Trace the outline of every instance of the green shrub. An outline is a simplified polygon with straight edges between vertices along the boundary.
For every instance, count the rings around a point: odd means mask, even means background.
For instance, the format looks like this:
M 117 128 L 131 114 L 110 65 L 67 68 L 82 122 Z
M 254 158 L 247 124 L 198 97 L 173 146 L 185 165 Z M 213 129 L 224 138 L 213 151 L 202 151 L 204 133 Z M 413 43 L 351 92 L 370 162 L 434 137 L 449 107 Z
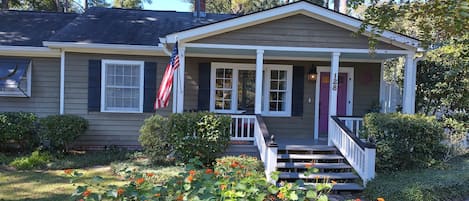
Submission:
M 9 112 L 5 113 L 0 113 L 0 148 L 4 149 L 13 144 L 19 145 L 22 151 L 33 150 L 35 146 L 37 146 L 39 141 L 35 131 L 36 129 L 36 122 L 37 118 L 35 114 L 31 113 L 19 112 Z
M 20 170 L 26 170 L 36 168 L 44 168 L 47 164 L 53 158 L 50 154 L 46 152 L 45 152 L 36 151 L 32 152 L 31 156 L 21 157 L 14 160 L 10 163 L 10 166 L 12 166 Z
M 445 130 L 444 135 L 446 147 L 447 147 L 444 160 L 447 161 L 453 158 L 464 154 L 468 152 L 468 149 L 466 149 L 464 141 L 467 140 L 467 135 L 469 130 L 466 126 L 467 122 L 465 123 L 454 118 L 446 118 L 446 117 L 441 120 L 441 122 Z
M 421 115 L 410 115 L 397 113 L 385 114 L 370 113 L 365 116 L 364 120 L 365 130 L 365 135 L 372 139 L 376 140 L 377 147 L 376 160 L 377 171 L 390 171 L 411 169 L 418 168 L 426 168 L 442 160 L 444 153 L 444 147 L 442 143 L 443 139 L 443 130 L 440 124 L 434 118 Z
M 168 124 L 168 119 L 163 117 L 159 115 L 153 115 L 145 120 L 140 130 L 139 141 L 143 148 L 146 155 L 154 161 L 160 162 L 162 161 L 166 161 L 166 156 L 171 153 L 168 131 L 169 133 Z
M 169 118 L 169 139 L 178 159 L 184 162 L 186 162 L 195 157 L 199 157 L 202 162 L 209 165 L 213 160 L 225 150 L 230 140 L 230 128 L 231 118 L 228 116 L 216 115 L 212 113 L 202 112 L 197 113 L 192 113 L 172 114 Z
M 53 115 L 40 119 L 40 134 L 43 139 L 50 140 L 51 147 L 58 150 L 63 151 L 68 151 L 69 145 L 81 135 L 85 132 L 88 127 L 88 123 L 86 119 L 75 115 Z

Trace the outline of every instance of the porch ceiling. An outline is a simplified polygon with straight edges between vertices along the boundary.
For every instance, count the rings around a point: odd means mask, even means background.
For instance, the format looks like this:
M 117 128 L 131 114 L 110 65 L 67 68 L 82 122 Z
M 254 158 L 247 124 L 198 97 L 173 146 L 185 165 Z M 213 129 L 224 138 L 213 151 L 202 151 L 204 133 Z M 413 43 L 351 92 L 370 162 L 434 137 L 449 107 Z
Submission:
M 206 57 L 218 57 L 237 58 L 256 59 L 256 50 L 231 49 L 217 48 L 208 48 L 190 47 L 186 47 L 186 55 L 189 57 L 193 56 Z M 286 60 L 315 60 L 330 61 L 332 52 L 317 52 L 295 51 L 283 51 L 265 50 L 264 54 L 264 58 L 269 60 L 273 59 Z M 380 61 L 386 59 L 398 57 L 405 55 L 395 54 L 389 54 L 375 53 L 373 56 L 368 53 L 343 53 L 339 56 L 341 60 L 373 60 Z

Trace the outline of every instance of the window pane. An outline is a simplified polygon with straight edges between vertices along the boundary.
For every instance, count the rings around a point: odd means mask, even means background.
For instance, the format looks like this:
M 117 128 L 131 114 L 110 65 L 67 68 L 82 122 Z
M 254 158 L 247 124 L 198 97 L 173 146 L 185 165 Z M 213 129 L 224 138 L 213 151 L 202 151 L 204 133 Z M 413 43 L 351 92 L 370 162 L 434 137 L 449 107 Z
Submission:
M 281 101 L 285 101 L 285 99 L 286 93 L 284 92 L 278 92 L 277 95 L 277 99 L 275 100 Z
M 219 88 L 223 88 L 223 79 L 216 79 L 216 86 L 214 87 Z
M 232 78 L 233 69 L 232 71 L 232 69 L 225 69 L 225 78 Z
M 277 103 L 275 102 L 270 102 L 269 106 L 269 110 L 272 111 L 277 111 Z
M 281 70 L 283 71 L 278 71 L 278 79 L 281 80 L 286 80 L 286 71 Z
M 223 78 L 224 76 L 224 69 L 216 69 L 216 78 Z
M 286 90 L 286 81 L 278 81 L 278 88 L 276 89 L 282 90 Z
M 140 65 L 134 64 L 106 64 L 105 68 L 106 78 L 106 83 L 105 104 L 104 109 L 110 111 L 138 111 L 140 107 L 140 83 L 141 79 L 140 74 Z
M 278 86 L 279 88 L 279 83 L 276 81 L 271 81 L 271 82 L 270 86 L 271 84 L 270 89 L 273 90 L 278 90 L 279 89 Z
M 273 80 L 277 80 L 278 78 L 278 71 L 276 70 L 272 70 L 271 73 L 271 79 Z
M 227 89 L 232 88 L 232 80 L 230 79 L 225 79 L 224 82 L 224 88 Z

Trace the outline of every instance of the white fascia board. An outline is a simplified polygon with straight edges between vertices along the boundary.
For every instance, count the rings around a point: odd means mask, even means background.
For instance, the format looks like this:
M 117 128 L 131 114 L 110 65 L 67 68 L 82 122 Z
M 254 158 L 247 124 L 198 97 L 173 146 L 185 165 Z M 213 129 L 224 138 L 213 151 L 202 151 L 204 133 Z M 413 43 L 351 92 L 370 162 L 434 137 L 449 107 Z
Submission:
M 256 55 L 243 55 L 221 54 L 216 54 L 192 53 L 188 53 L 187 52 L 186 57 L 191 57 L 212 58 L 217 58 L 244 59 L 248 59 L 252 60 L 256 59 Z M 292 61 L 330 61 L 330 57 L 300 57 L 278 56 L 264 56 L 264 61 L 271 60 Z M 345 58 L 341 58 L 340 61 L 343 62 L 353 62 L 374 63 L 380 63 L 384 60 L 382 59 L 361 59 Z
M 60 57 L 60 54 L 61 55 L 59 50 L 51 49 L 46 47 L 42 47 L 22 46 L 6 46 L 0 45 L 0 55 L 5 56 L 19 56 L 40 57 Z
M 68 52 L 94 53 L 116 54 L 135 55 L 141 55 L 162 56 L 166 56 L 163 50 L 163 47 L 155 46 L 133 45 L 109 44 L 90 43 L 74 42 L 56 42 L 44 41 L 42 45 L 52 48 L 56 48 L 65 50 Z
M 299 2 L 292 4 L 272 9 L 261 12 L 239 17 L 216 23 L 167 35 L 166 40 L 167 43 L 174 43 L 178 40 L 183 41 L 189 41 L 198 39 L 241 28 L 269 21 L 271 21 L 285 17 L 298 14 L 302 14 L 316 18 L 350 30 L 356 31 L 360 28 L 362 21 L 351 17 L 340 14 L 328 9 L 317 6 L 304 2 Z M 420 43 L 418 40 L 386 30 L 385 29 L 378 39 L 388 43 L 394 41 L 402 44 L 406 46 L 406 49 L 415 49 L 419 47 Z M 370 28 L 366 31 L 371 32 Z
M 329 52 L 352 53 L 370 53 L 370 49 L 362 49 L 340 48 L 323 48 L 303 47 L 299 47 L 277 46 L 264 46 L 242 45 L 220 44 L 193 43 L 186 43 L 184 47 L 204 48 L 211 49 L 229 49 L 252 50 L 259 50 L 276 51 L 309 52 Z M 407 55 L 413 52 L 409 50 L 395 50 L 381 49 L 377 49 L 373 52 L 380 54 L 398 54 Z

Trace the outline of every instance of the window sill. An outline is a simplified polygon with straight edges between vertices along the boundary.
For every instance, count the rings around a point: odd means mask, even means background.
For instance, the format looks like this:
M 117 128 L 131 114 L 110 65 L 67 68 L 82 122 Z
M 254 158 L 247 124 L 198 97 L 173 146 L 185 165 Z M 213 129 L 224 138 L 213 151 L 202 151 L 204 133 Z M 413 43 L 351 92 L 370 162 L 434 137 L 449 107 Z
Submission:
M 263 112 L 261 115 L 264 117 L 291 117 L 291 114 L 287 113 L 271 113 Z
M 21 93 L 0 93 L 0 97 L 5 97 L 20 98 L 28 98 L 31 96 Z
M 104 113 L 120 113 L 135 114 L 143 114 L 143 111 L 132 111 L 116 110 L 102 110 L 99 112 Z

